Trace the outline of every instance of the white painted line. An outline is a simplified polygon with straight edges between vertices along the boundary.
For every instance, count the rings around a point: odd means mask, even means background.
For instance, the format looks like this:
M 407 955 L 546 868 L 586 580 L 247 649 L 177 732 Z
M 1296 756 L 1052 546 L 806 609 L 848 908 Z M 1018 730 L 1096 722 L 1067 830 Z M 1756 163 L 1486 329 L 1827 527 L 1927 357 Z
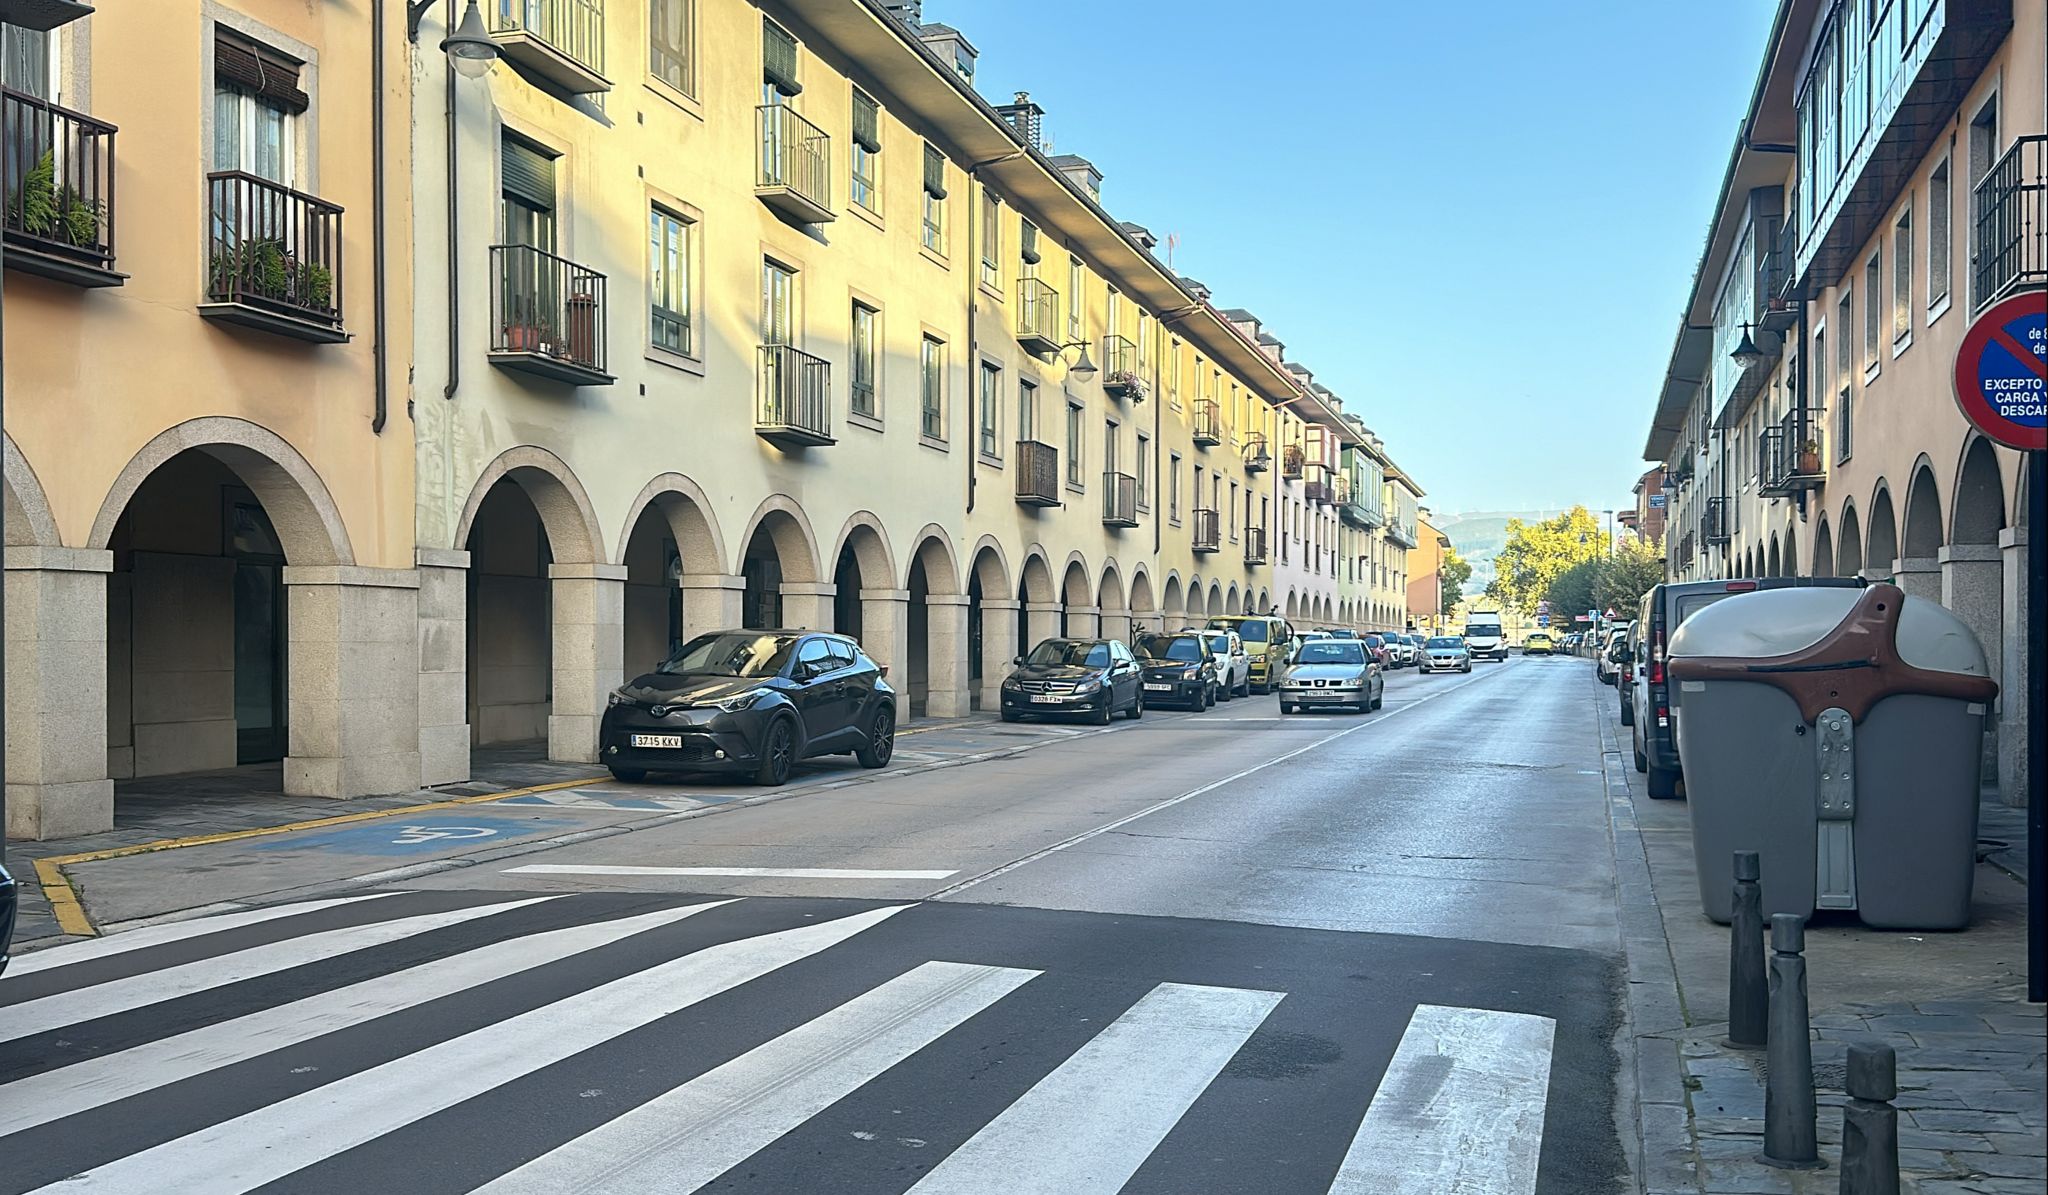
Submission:
M 1220 788 L 1316 749 L 1444 696 L 1458 692 L 1475 682 L 1469 678 L 1384 712 L 1369 716 L 1349 727 L 1215 781 L 1161 801 L 1111 822 L 1088 830 L 928 895 L 926 899 L 943 899 L 1161 811 Z M 1485 675 L 1501 675 L 1496 671 Z
M 674 877 L 746 877 L 857 880 L 939 880 L 958 874 L 957 870 L 921 870 L 675 866 L 532 864 L 505 869 L 506 874 Z
M 165 1176 L 174 1176 L 179 1195 L 229 1195 L 260 1187 L 840 943 L 908 907 L 897 904 L 830 921 L 709 947 L 331 1082 L 325 1085 L 60 1181 L 45 1189 L 53 1195 L 89 1192 L 155 1193 L 165 1190 Z
M 1162 983 L 1017 1100 L 912 1187 L 909 1195 L 1111 1195 L 1119 1191 L 1282 998 L 1284 993 Z
M 478 1189 L 477 1195 L 552 1195 L 569 1192 L 664 1195 L 698 1189 L 1038 975 L 1036 971 L 931 961 L 618 1117 Z
M 0 1137 L 28 1129 L 465 990 L 558 961 L 731 902 L 716 901 L 518 937 L 124 1050 L 97 1056 L 0 1087 Z
M 1555 1027 L 1550 1018 L 1479 1009 L 1418 1005 L 1330 1190 L 1331 1195 L 1531 1195 L 1536 1189 Z
M 260 908 L 197 919 L 167 922 L 38 951 L 12 959 L 6 974 L 15 978 L 67 965 L 99 959 L 150 947 L 342 905 L 394 895 L 390 893 L 375 893 Z
M 123 1012 L 366 949 L 560 897 L 550 896 L 489 904 L 309 934 L 206 959 L 74 989 L 0 1008 L 0 1042 Z

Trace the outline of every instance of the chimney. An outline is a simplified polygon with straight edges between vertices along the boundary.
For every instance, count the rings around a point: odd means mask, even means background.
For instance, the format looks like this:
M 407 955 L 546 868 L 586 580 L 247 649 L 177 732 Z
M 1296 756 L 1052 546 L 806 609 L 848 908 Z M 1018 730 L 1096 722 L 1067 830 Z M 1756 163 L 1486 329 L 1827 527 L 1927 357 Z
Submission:
M 1020 90 L 1014 93 L 1015 97 L 1013 103 L 996 106 L 996 111 L 1028 148 L 1043 151 L 1044 147 L 1042 132 L 1044 110 L 1030 99 L 1028 92 Z
M 1149 252 L 1158 244 L 1157 238 L 1145 227 L 1134 222 L 1121 222 L 1121 228 L 1136 241 L 1143 248 Z
M 883 8 L 915 32 L 921 23 L 921 8 L 922 0 L 884 0 Z
M 1209 299 L 1211 292 L 1205 285 L 1196 280 L 1182 275 L 1180 280 L 1183 285 L 1195 298 L 1205 301 Z
M 1221 314 L 1249 338 L 1256 342 L 1262 334 L 1262 323 L 1253 313 L 1241 308 L 1224 309 Z
M 958 73 L 968 84 L 972 85 L 978 52 L 959 30 L 937 22 L 917 26 L 917 33 L 920 40 Z
M 1261 331 L 1256 338 L 1259 347 L 1270 360 L 1277 364 L 1284 362 L 1284 343 L 1275 336 L 1269 332 Z
M 1050 159 L 1053 166 L 1066 178 L 1080 187 L 1091 197 L 1099 200 L 1102 176 L 1093 164 L 1086 159 L 1074 154 L 1061 154 Z

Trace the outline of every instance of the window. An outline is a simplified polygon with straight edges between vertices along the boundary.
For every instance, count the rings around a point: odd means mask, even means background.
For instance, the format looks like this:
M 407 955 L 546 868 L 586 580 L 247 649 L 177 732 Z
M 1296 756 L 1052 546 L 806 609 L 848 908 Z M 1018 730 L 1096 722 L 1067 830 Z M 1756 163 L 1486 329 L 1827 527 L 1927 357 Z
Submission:
M 879 106 L 873 98 L 857 88 L 852 92 L 851 163 L 851 181 L 850 192 L 854 202 L 867 211 L 880 213 L 880 173 L 879 156 L 882 148 Z
M 555 156 L 537 145 L 507 133 L 501 142 L 501 216 L 504 243 L 532 246 L 548 252 L 553 252 L 556 201 Z
M 1168 368 L 1169 378 L 1167 388 L 1170 405 L 1177 410 L 1180 406 L 1181 371 L 1182 365 L 1182 345 L 1178 338 L 1171 338 L 1169 344 L 1169 353 Z
M 1000 418 L 999 408 L 1002 377 L 999 366 L 983 362 L 980 373 L 979 412 L 978 438 L 980 451 L 984 456 L 997 459 L 1001 457 L 999 434 Z
M 763 258 L 761 308 L 761 343 L 765 345 L 794 345 L 797 275 L 793 269 L 771 259 Z
M 1198 464 L 1193 467 L 1193 484 L 1192 493 L 1197 511 L 1203 509 L 1205 472 L 1204 467 Z
M 996 195 L 984 189 L 981 208 L 982 214 L 980 267 L 980 280 L 984 285 L 1001 288 L 1000 254 L 1001 232 L 1000 202 Z
M 1122 296 L 1114 286 L 1107 289 L 1106 314 L 1106 332 L 1113 336 L 1121 334 L 1122 321 L 1121 316 Z
M 1167 479 L 1168 515 L 1170 520 L 1177 524 L 1181 517 L 1181 501 L 1180 484 L 1182 457 L 1176 453 L 1170 455 Z
M 1913 300 L 1913 239 L 1912 212 L 1910 206 L 1896 219 L 1893 230 L 1893 272 L 1892 341 L 1897 350 L 1910 341 L 1913 328 L 1912 318 Z
M 694 0 L 649 0 L 650 74 L 685 95 L 695 95 L 694 60 L 692 41 Z
M 796 38 L 773 20 L 764 18 L 762 43 L 763 75 L 762 104 L 779 105 L 803 91 L 799 76 L 800 52 Z
M 1952 195 L 1950 161 L 1945 159 L 1933 172 L 1930 178 L 1928 224 L 1928 303 L 1930 308 L 1938 306 L 1949 297 L 1951 288 L 1952 220 Z
M 1140 431 L 1136 438 L 1136 455 L 1134 472 L 1136 477 L 1136 505 L 1141 510 L 1150 510 L 1150 480 L 1151 464 L 1150 438 Z
M 58 101 L 57 72 L 53 68 L 54 39 L 45 31 L 10 26 L 6 32 L 6 53 L 4 62 L 0 62 L 0 84 L 43 100 Z
M 1836 373 L 1844 384 L 1848 383 L 1853 361 L 1852 339 L 1853 317 L 1853 292 L 1845 289 L 1838 302 L 1835 322 L 1836 348 Z
M 1978 110 L 1971 122 L 1969 133 L 1969 184 L 1973 189 L 1998 161 L 2000 136 L 1998 111 L 1999 97 L 1994 92 Z M 1976 302 L 1981 303 L 1987 298 L 1980 287 L 1972 292 Z M 1975 242 L 1976 231 L 1972 229 L 1972 257 L 1983 248 Z
M 1238 539 L 1238 497 L 1239 485 L 1234 479 L 1229 485 L 1229 499 L 1228 514 L 1229 538 L 1233 543 Z
M 1106 420 L 1104 442 L 1104 473 L 1112 474 L 1121 472 L 1119 465 L 1120 425 L 1114 420 Z
M 1020 277 L 1029 278 L 1036 278 L 1038 265 L 1041 259 L 1041 251 L 1039 245 L 1039 229 L 1030 220 L 1020 220 L 1019 254 L 1020 258 Z
M 1883 318 L 1882 285 L 1882 250 L 1881 248 L 1866 262 L 1863 281 L 1864 293 L 1863 361 L 1866 372 L 1875 370 L 1879 362 L 1879 344 L 1882 334 Z
M 1020 441 L 1032 442 L 1038 439 L 1037 403 L 1038 399 L 1038 387 L 1034 382 L 1020 378 L 1018 396 L 1018 437 Z
M 857 300 L 851 304 L 850 329 L 850 408 L 853 413 L 878 418 L 879 338 L 879 311 Z
M 945 401 L 945 344 L 929 335 L 922 338 L 921 359 L 921 434 L 930 439 L 943 440 L 945 431 L 944 419 Z
M 649 269 L 651 338 L 656 347 L 687 355 L 695 355 L 691 319 L 690 275 L 691 265 L 691 223 L 680 216 L 657 205 L 650 209 Z
M 309 109 L 309 96 L 299 88 L 300 63 L 277 51 L 244 38 L 224 28 L 215 27 L 214 129 L 213 168 L 220 171 L 242 171 L 285 186 L 293 185 L 297 176 L 294 119 Z M 9 76 L 27 71 L 17 72 L 10 63 Z M 47 67 L 42 81 L 47 88 Z
M 1079 341 L 1083 339 L 1084 316 L 1084 267 L 1078 257 L 1070 257 L 1068 288 L 1068 341 Z
M 1083 473 L 1082 458 L 1084 415 L 1082 405 L 1070 402 L 1067 408 L 1066 446 L 1066 479 L 1069 486 L 1079 488 L 1083 485 Z
M 941 255 L 945 253 L 944 203 L 946 197 L 946 162 L 937 148 L 927 142 L 923 154 L 922 243 L 925 248 Z

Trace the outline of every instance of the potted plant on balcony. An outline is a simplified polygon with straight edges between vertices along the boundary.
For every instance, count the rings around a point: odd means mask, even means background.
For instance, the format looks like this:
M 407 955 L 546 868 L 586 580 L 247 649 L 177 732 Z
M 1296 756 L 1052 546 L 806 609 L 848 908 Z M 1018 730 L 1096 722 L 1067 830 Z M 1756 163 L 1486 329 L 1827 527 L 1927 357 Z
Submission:
M 598 300 L 595 294 L 584 290 L 571 292 L 567 299 L 568 331 L 566 354 L 572 360 L 580 364 L 594 366 L 597 359 L 598 329 Z
M 1144 379 L 1137 371 L 1127 368 L 1119 368 L 1109 371 L 1104 378 L 1104 387 L 1106 392 L 1117 397 L 1128 397 L 1136 401 L 1141 401 L 1147 396 L 1147 384 Z
M 1820 446 L 1816 438 L 1808 437 L 1799 444 L 1797 463 L 1798 473 L 1803 476 L 1817 476 L 1821 473 Z
M 46 149 L 25 176 L 7 214 L 10 223 L 29 235 L 63 242 L 73 247 L 92 248 L 97 246 L 101 224 L 101 206 L 97 201 L 89 200 L 70 184 L 56 185 L 54 152 Z

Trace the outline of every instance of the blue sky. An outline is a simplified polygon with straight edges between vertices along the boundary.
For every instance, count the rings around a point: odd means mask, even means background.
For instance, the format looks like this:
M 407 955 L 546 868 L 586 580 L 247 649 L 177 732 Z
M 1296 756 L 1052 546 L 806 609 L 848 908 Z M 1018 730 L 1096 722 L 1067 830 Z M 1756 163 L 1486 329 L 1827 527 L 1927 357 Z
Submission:
M 1248 307 L 1383 437 L 1442 512 L 1619 506 L 1629 502 L 1653 401 L 1776 0 L 1585 0 L 1563 5 L 1487 0 L 1452 5 L 1386 0 L 1304 0 L 1250 5 L 1213 0 L 925 0 L 924 18 L 960 27 L 982 52 L 976 86 L 994 103 L 1024 88 L 1045 108 L 1054 151 L 1080 153 L 1103 170 L 1105 203 L 1115 215 L 1179 237 L 1175 267 L 1210 286 L 1219 305 Z

